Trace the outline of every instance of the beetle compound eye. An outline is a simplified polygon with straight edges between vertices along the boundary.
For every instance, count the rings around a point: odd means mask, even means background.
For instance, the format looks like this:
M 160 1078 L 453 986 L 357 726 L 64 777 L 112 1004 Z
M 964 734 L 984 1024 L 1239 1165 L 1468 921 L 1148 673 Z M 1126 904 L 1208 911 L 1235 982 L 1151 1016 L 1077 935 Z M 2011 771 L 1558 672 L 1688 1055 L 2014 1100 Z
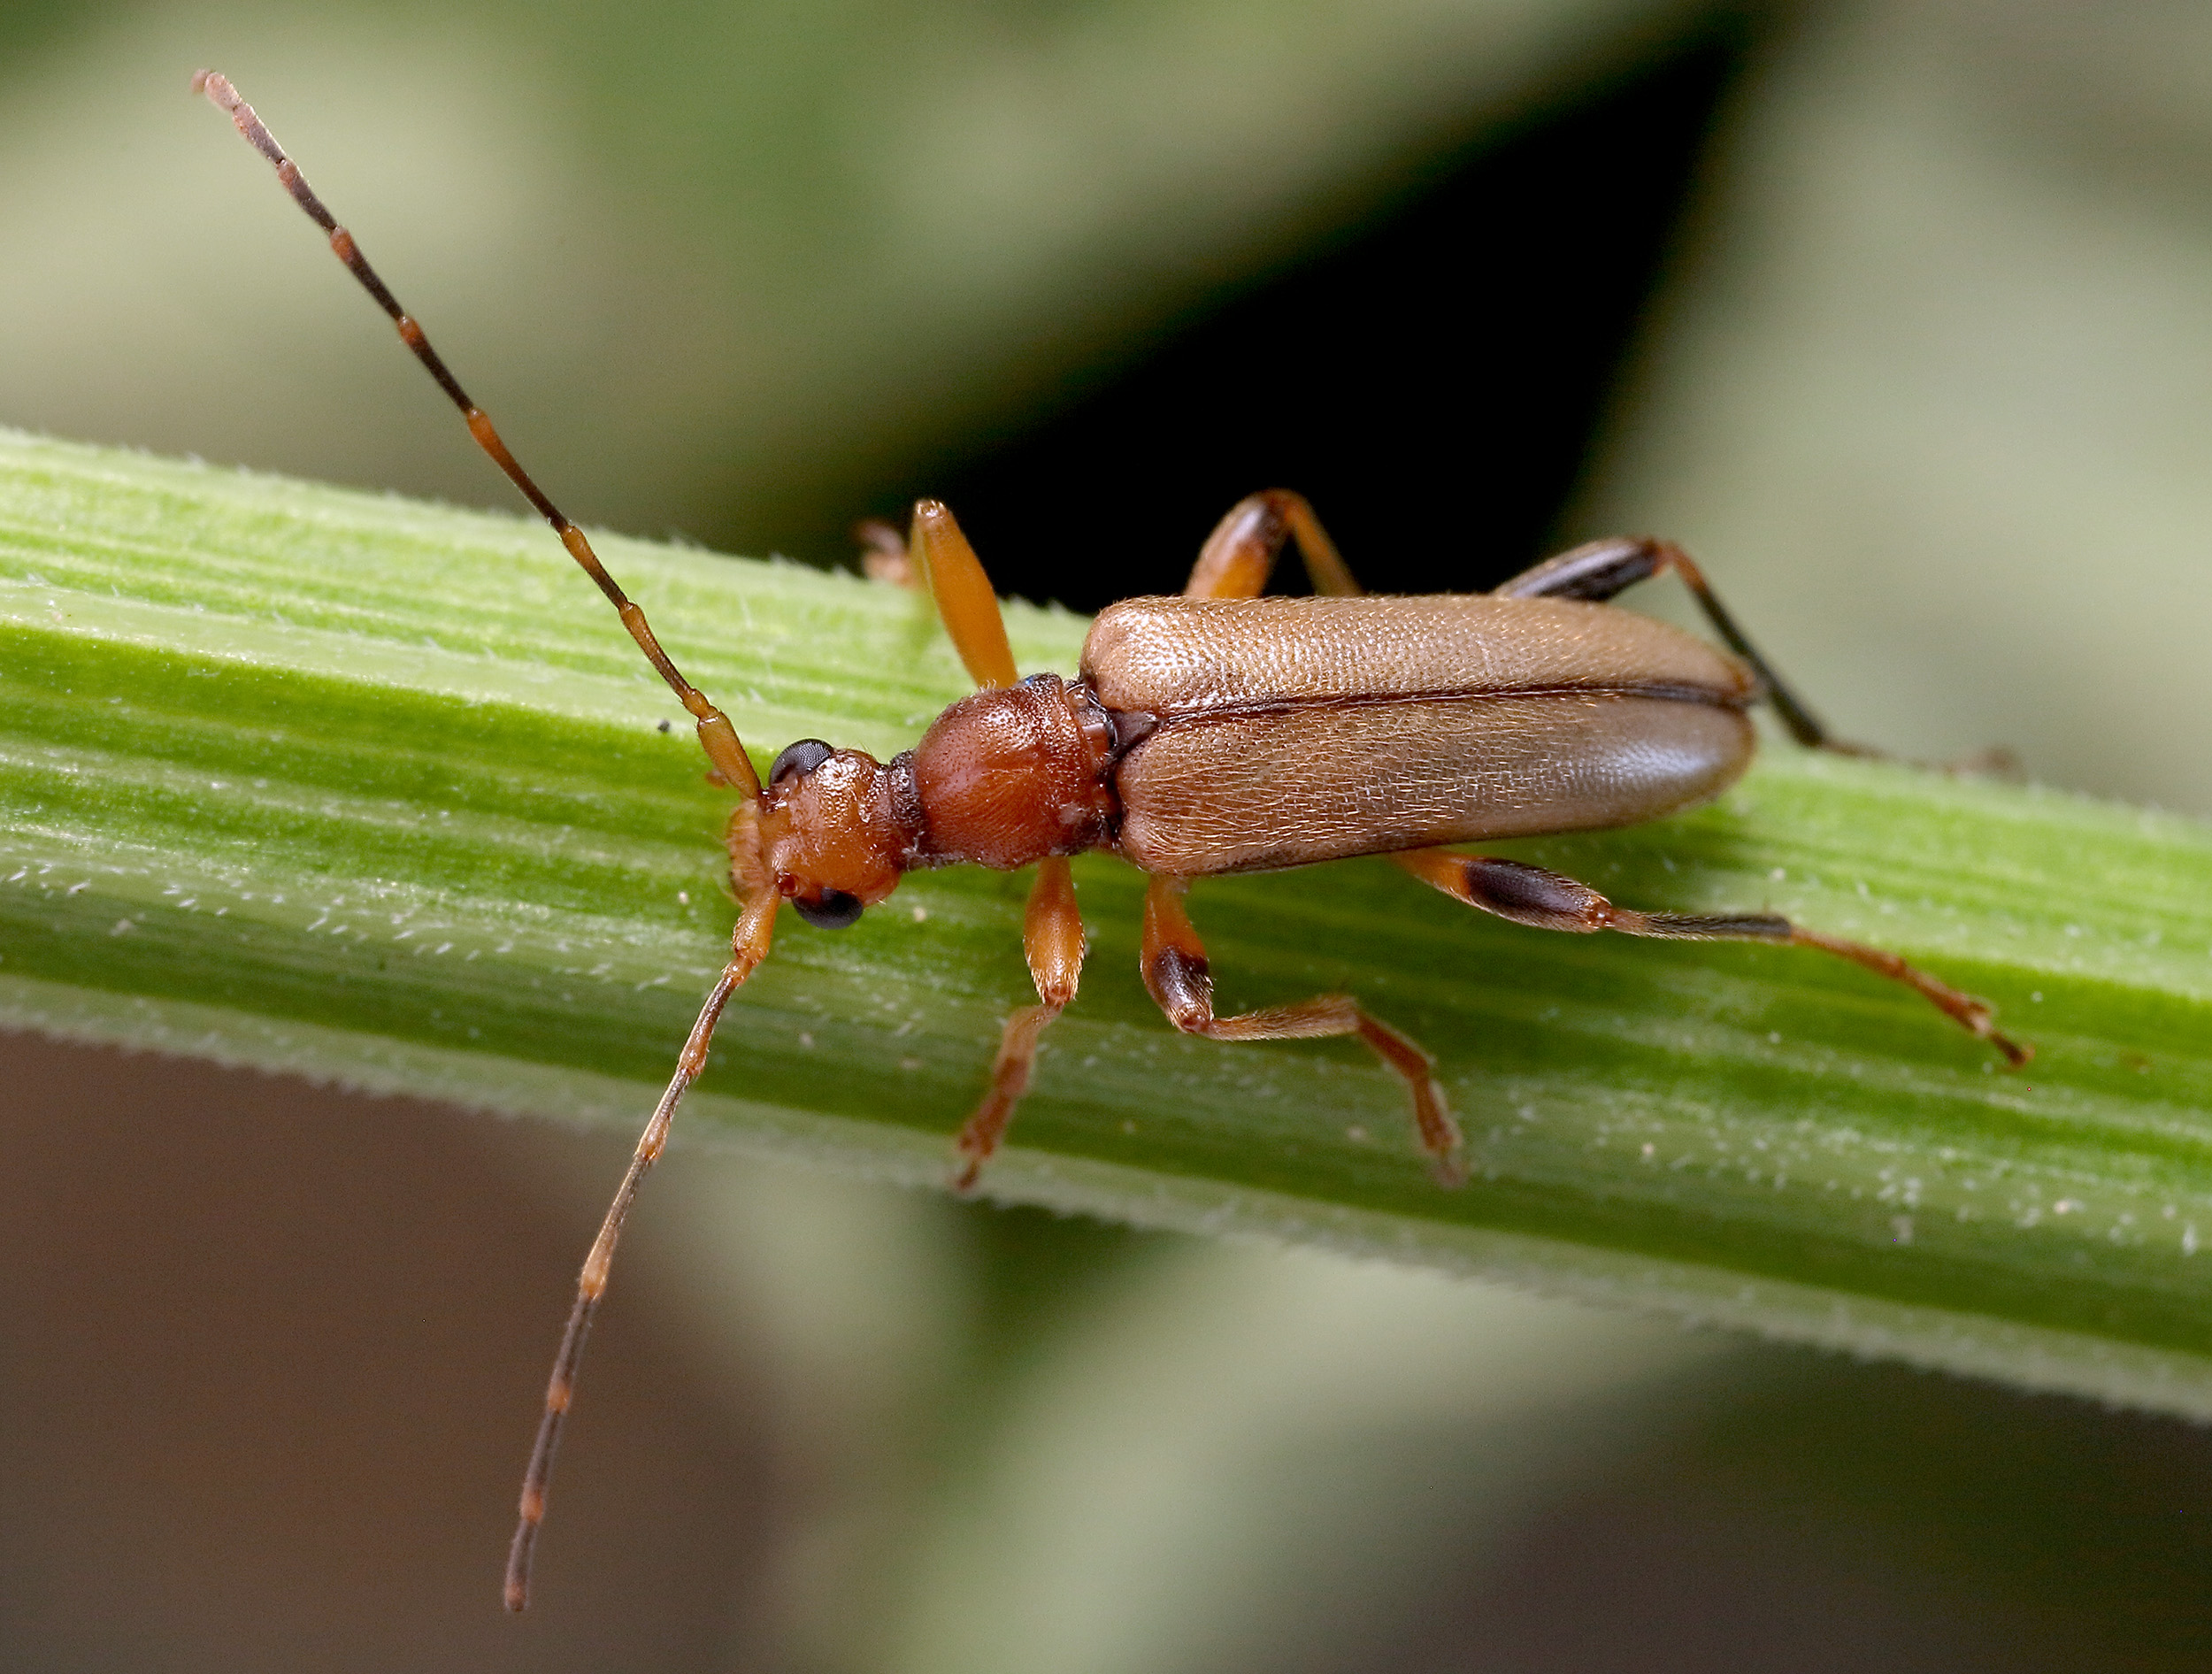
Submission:
M 864 903 L 856 897 L 841 891 L 825 888 L 818 901 L 810 902 L 803 898 L 793 898 L 792 904 L 804 921 L 817 928 L 839 929 L 849 927 L 858 920 L 864 909 Z
M 803 776 L 812 772 L 834 753 L 831 746 L 820 740 L 806 739 L 793 742 L 781 751 L 772 766 L 769 780 L 772 785 L 780 781 L 789 772 Z

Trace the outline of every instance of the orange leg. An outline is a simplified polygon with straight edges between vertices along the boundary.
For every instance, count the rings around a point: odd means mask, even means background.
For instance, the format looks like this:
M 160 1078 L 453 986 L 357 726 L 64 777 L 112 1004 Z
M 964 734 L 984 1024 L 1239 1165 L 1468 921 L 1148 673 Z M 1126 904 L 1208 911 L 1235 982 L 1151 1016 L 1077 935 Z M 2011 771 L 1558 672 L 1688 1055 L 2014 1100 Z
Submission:
M 916 503 L 908 552 L 922 564 L 941 619 L 972 678 L 981 689 L 1011 687 L 1019 679 L 1005 633 L 1002 612 L 987 575 L 949 509 L 938 501 L 924 500 Z
M 1025 914 L 1024 948 L 1041 1003 L 1017 1010 L 1007 1019 L 986 1096 L 961 1129 L 955 1146 L 962 1161 L 953 1183 L 956 1192 L 972 1188 L 985 1163 L 997 1148 L 1029 1081 L 1041 1033 L 1076 995 L 1084 951 L 1084 933 L 1068 859 L 1051 856 L 1041 862 Z
M 1430 848 L 1389 856 L 1401 868 L 1463 903 L 1533 927 L 1578 933 L 1606 930 L 1661 939 L 1760 941 L 1814 948 L 1844 958 L 1911 987 L 1959 1025 L 1996 1048 L 2015 1069 L 2031 1061 L 2033 1048 L 2010 1040 L 1993 1027 L 1993 1009 L 1885 951 L 1795 926 L 1783 916 L 1647 913 L 1616 906 L 1594 888 L 1565 876 L 1523 863 Z
M 918 591 L 922 585 L 922 577 L 911 557 L 907 541 L 895 526 L 882 519 L 867 518 L 857 525 L 853 533 L 860 547 L 863 572 L 872 580 Z
M 1325 994 L 1297 1003 L 1218 1018 L 1214 1013 L 1210 962 L 1182 902 L 1187 879 L 1157 877 L 1150 880 L 1144 909 L 1142 974 L 1148 988 L 1168 1018 L 1181 1031 L 1226 1042 L 1356 1035 L 1404 1082 L 1412 1104 L 1417 1136 L 1440 1184 L 1455 1186 L 1466 1178 L 1460 1155 L 1462 1137 L 1426 1054 L 1409 1038 L 1365 1012 L 1348 994 Z
M 1287 538 L 1295 541 L 1316 594 L 1351 596 L 1363 593 L 1303 496 L 1288 490 L 1272 489 L 1249 495 L 1225 516 L 1204 544 L 1186 588 L 1186 597 L 1225 599 L 1259 596 Z

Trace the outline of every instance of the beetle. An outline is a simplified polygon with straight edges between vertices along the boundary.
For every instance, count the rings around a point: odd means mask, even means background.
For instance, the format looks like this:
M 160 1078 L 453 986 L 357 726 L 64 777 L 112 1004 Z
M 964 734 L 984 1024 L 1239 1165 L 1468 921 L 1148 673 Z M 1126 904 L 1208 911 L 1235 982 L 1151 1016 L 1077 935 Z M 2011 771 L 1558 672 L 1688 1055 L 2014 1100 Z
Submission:
M 1034 870 L 1022 940 L 1038 1000 L 1007 1018 L 984 1096 L 956 1137 L 956 1189 L 972 1187 L 1026 1090 L 1042 1033 L 1075 997 L 1086 944 L 1069 858 L 1104 849 L 1147 872 L 1141 970 L 1148 992 L 1177 1029 L 1226 1042 L 1356 1035 L 1405 1084 L 1418 1143 L 1442 1184 L 1459 1184 L 1461 1135 L 1423 1048 L 1345 994 L 1218 1017 L 1206 952 L 1183 903 L 1193 879 L 1380 855 L 1460 902 L 1537 928 L 1683 940 L 1743 940 L 1816 948 L 1910 987 L 2018 1068 L 2033 1052 L 1995 1030 L 1993 1009 L 1887 952 L 1762 914 L 1686 914 L 1624 908 L 1580 881 L 1524 862 L 1455 850 L 1453 843 L 1628 826 L 1712 799 L 1747 771 L 1756 742 L 1748 710 L 1763 699 L 1801 745 L 1845 751 L 1748 641 L 1691 558 L 1670 541 L 1602 539 L 1548 559 L 1486 594 L 1397 597 L 1364 595 L 1303 497 L 1271 489 L 1240 501 L 1205 541 L 1182 596 L 1128 599 L 1094 619 L 1075 678 L 1018 673 L 989 579 L 945 505 L 920 501 L 906 542 L 879 532 L 871 569 L 919 574 L 977 691 L 944 710 L 914 749 L 885 762 L 811 738 L 787 746 L 761 779 L 727 716 L 684 677 L 579 530 L 535 484 L 255 112 L 222 74 L 202 71 L 192 81 L 263 156 L 464 417 L 472 436 L 552 528 L 694 720 L 714 778 L 739 793 L 725 837 L 740 909 L 728 959 L 706 997 L 580 1271 L 528 1464 L 504 1584 L 506 1607 L 519 1611 L 576 1370 L 623 1225 L 730 998 L 765 958 L 782 902 L 817 929 L 849 927 L 914 870 L 956 864 Z M 1635 582 L 1671 575 L 1688 588 L 1726 649 L 1608 603 Z M 1295 545 L 1314 595 L 1262 597 L 1279 554 Z

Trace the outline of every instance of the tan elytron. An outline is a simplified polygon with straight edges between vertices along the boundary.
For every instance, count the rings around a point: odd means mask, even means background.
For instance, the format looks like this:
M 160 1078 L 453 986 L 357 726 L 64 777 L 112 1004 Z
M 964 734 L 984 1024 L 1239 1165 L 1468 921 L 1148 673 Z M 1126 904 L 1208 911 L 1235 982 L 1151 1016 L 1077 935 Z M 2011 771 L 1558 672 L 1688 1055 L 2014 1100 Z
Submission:
M 1188 876 L 1270 868 L 1445 843 L 1608 827 L 1647 820 L 1717 795 L 1748 765 L 1755 739 L 1746 711 L 1758 687 L 1744 663 L 1664 624 L 1591 603 L 1466 596 L 1130 600 L 1102 612 L 1086 644 L 1081 676 L 1108 710 L 1150 713 L 1158 725 L 1118 764 L 1118 852 L 1146 871 Z

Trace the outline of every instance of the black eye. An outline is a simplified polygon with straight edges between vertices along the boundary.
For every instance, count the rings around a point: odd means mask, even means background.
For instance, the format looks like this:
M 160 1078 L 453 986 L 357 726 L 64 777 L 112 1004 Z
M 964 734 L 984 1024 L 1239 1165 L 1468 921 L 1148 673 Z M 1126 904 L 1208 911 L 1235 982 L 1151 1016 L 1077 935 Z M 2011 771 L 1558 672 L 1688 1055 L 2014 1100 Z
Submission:
M 803 920 L 817 928 L 839 929 L 849 927 L 858 920 L 865 905 L 856 897 L 841 891 L 825 888 L 818 901 L 810 902 L 803 898 L 794 898 L 792 903 Z
M 772 764 L 768 781 L 772 785 L 780 781 L 790 772 L 803 775 L 812 772 L 834 753 L 831 746 L 820 740 L 806 739 L 793 742 L 782 750 Z

